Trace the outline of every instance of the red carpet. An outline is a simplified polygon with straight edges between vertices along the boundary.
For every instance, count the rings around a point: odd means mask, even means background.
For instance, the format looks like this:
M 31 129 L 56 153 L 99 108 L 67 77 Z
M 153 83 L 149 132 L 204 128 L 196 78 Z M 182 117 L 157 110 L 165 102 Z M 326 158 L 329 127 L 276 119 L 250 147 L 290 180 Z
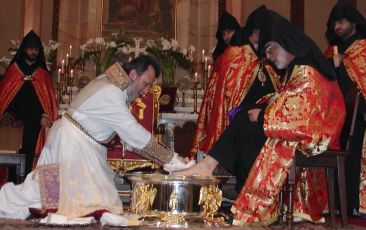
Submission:
M 348 222 L 350 225 L 354 225 L 362 227 L 365 227 L 366 229 L 366 219 L 360 218 L 350 217 L 352 218 L 348 218 Z M 340 223 L 340 218 L 337 218 L 337 223 Z

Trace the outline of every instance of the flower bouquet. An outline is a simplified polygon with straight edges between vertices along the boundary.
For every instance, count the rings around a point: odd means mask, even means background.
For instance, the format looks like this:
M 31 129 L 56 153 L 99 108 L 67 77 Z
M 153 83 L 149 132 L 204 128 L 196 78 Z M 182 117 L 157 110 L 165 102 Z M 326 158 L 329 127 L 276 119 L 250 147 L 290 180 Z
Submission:
M 93 38 L 89 39 L 86 43 L 80 46 L 82 53 L 82 59 L 91 60 L 96 66 L 96 76 L 102 73 L 109 67 L 113 64 L 115 58 L 120 52 L 127 53 L 127 46 L 128 40 L 123 38 L 120 33 L 112 33 L 111 39 L 107 40 L 102 37 Z
M 161 43 L 158 47 L 154 40 L 147 40 L 146 45 L 148 46 L 146 50 L 147 52 L 152 54 L 152 55 L 156 56 L 161 63 L 163 68 L 162 83 L 165 86 L 170 86 L 174 85 L 174 77 L 176 66 L 178 65 L 184 69 L 190 70 L 191 66 L 192 58 L 192 54 L 195 50 L 193 46 L 188 49 L 181 49 L 178 44 L 177 40 L 173 39 L 169 40 L 162 37 L 161 39 L 160 37 Z

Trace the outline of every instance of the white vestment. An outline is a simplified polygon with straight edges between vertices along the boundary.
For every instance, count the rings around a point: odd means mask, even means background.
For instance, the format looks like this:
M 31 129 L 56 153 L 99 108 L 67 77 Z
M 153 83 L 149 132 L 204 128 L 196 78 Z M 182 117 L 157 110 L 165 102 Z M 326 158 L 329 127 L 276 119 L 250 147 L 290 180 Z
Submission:
M 122 213 L 122 205 L 113 181 L 114 173 L 107 163 L 107 149 L 102 145 L 98 143 L 108 139 L 114 132 L 118 134 L 123 142 L 136 149 L 144 149 L 147 145 L 151 145 L 151 134 L 138 123 L 129 110 L 126 90 L 122 90 L 114 84 L 109 81 L 106 75 L 102 75 L 90 83 L 77 95 L 66 113 L 73 119 L 69 120 L 65 115 L 55 123 L 49 132 L 45 146 L 42 151 L 36 167 L 26 178 L 23 184 L 15 185 L 11 183 L 5 184 L 0 191 L 0 218 L 7 218 L 26 219 L 30 214 L 28 208 L 53 208 L 47 204 L 52 202 L 52 198 L 57 191 L 53 184 L 44 186 L 38 181 L 50 180 L 49 175 L 39 173 L 44 169 L 51 168 L 56 165 L 59 179 L 59 201 L 54 208 L 58 208 L 58 214 L 70 217 L 82 217 L 95 211 L 104 209 L 116 214 Z M 170 157 L 164 159 L 169 162 Z M 77 122 L 82 128 L 78 127 Z

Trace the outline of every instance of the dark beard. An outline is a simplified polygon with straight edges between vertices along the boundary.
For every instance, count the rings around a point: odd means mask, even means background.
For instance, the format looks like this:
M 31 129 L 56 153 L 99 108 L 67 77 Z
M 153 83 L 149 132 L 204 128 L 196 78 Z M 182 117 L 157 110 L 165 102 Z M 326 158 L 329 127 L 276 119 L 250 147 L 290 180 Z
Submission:
M 30 62 L 34 62 L 37 61 L 37 56 L 33 58 L 28 56 L 28 54 L 25 58 L 26 60 Z
M 29 62 L 33 62 L 37 60 L 38 56 L 39 55 L 35 55 L 35 57 L 31 57 L 27 54 L 25 54 L 25 59 L 29 61 Z
M 353 33 L 353 27 L 351 27 L 347 29 L 343 32 L 343 34 L 339 36 L 343 41 L 349 38 Z

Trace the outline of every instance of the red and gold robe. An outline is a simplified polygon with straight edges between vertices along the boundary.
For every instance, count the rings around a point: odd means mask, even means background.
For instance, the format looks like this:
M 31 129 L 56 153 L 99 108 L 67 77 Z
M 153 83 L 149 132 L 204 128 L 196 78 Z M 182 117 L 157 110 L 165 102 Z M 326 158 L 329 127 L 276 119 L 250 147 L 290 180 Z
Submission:
M 346 70 L 348 74 L 352 81 L 356 83 L 359 90 L 362 94 L 365 99 L 366 97 L 366 39 L 361 39 L 353 42 L 351 46 L 347 48 L 343 57 L 343 62 Z M 361 158 L 360 186 L 359 191 L 359 197 L 360 203 L 359 212 L 366 214 L 366 149 L 366 133 L 364 139 Z M 334 46 L 329 46 L 325 54 L 328 58 L 334 56 Z
M 208 152 L 220 136 L 229 123 L 228 112 L 233 108 L 239 105 L 248 92 L 256 78 L 260 65 L 260 61 L 249 44 L 242 46 L 228 46 L 216 61 L 204 96 L 199 114 L 196 124 L 196 130 L 190 155 L 192 157 L 199 151 Z M 274 77 L 275 72 L 272 67 L 265 65 L 268 71 L 274 88 L 277 89 L 278 80 Z
M 329 81 L 325 78 L 315 69 L 309 66 L 303 65 L 295 66 L 290 78 L 284 89 L 275 94 L 270 100 L 270 102 L 265 111 L 264 124 L 265 133 L 268 138 L 261 150 L 238 197 L 235 202 L 232 208 L 234 215 L 234 225 L 261 224 L 265 225 L 270 224 L 277 220 L 278 214 L 278 196 L 287 176 L 288 170 L 292 163 L 296 149 L 300 150 L 303 154 L 310 156 L 322 153 L 328 148 L 339 148 L 339 138 L 345 117 L 345 109 L 343 96 L 336 81 Z
M 56 101 L 52 80 L 50 74 L 45 70 L 41 68 L 37 68 L 32 74 L 32 83 L 33 85 L 39 100 L 45 112 L 52 121 L 55 121 L 57 117 L 57 110 L 58 112 Z M 0 116 L 2 115 L 23 85 L 25 80 L 25 75 L 20 69 L 16 63 L 14 63 L 8 67 L 5 73 L 4 78 L 0 83 Z M 45 142 L 45 130 L 42 128 L 39 135 L 36 147 L 35 152 L 36 157 L 38 157 L 42 149 Z

